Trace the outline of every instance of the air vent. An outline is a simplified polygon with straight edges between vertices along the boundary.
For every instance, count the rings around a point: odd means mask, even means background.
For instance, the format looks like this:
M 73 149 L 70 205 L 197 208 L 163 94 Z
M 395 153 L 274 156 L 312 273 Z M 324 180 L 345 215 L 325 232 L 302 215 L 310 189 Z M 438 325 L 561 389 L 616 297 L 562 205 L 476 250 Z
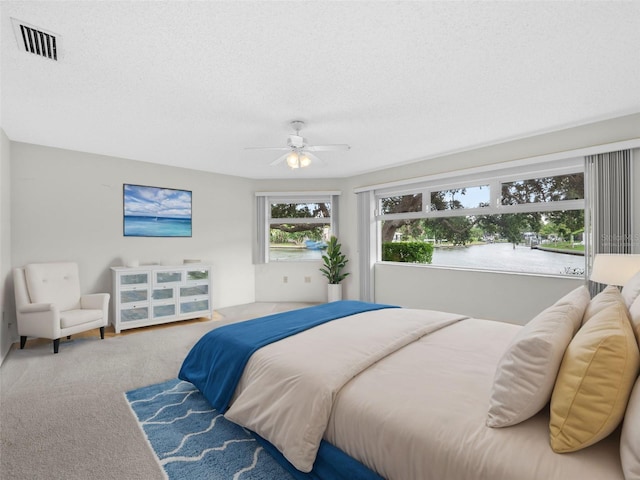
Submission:
M 12 18 L 14 31 L 19 48 L 23 51 L 56 61 L 58 60 L 58 54 L 60 47 L 60 39 L 58 35 L 49 31 L 34 26 L 16 19 Z

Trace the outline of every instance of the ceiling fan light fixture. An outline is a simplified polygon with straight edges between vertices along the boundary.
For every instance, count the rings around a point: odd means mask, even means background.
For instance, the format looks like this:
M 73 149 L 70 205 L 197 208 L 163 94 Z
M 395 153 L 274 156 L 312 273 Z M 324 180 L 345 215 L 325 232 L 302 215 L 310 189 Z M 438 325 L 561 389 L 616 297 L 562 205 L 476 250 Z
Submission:
M 292 169 L 305 168 L 318 161 L 322 163 L 321 159 L 315 156 L 315 152 L 325 152 L 349 150 L 351 147 L 347 144 L 308 145 L 306 139 L 300 135 L 300 131 L 305 125 L 303 121 L 295 120 L 290 123 L 296 134 L 288 135 L 287 146 L 269 147 L 247 147 L 244 149 L 257 150 L 269 150 L 282 151 L 286 152 L 269 164 L 273 166 L 286 162 L 287 166 Z
M 300 166 L 300 161 L 299 156 L 297 152 L 294 151 L 287 155 L 286 161 L 288 166 L 293 169 L 301 167 Z
M 305 154 L 303 154 L 299 159 L 300 166 L 304 168 L 304 167 L 308 167 L 311 163 L 311 159 Z

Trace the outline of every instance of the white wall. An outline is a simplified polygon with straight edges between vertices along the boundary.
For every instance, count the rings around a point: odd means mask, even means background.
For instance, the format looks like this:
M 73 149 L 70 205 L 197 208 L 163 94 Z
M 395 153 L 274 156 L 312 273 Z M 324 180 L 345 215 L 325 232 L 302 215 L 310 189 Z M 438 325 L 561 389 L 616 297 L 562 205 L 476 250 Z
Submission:
M 489 165 L 594 146 L 621 141 L 640 138 L 640 114 L 634 114 L 550 133 L 507 142 L 500 144 L 456 153 L 409 164 L 400 167 L 388 169 L 350 178 L 349 181 L 353 188 L 449 172 L 485 165 Z
M 410 308 L 418 308 L 449 311 L 474 317 L 504 321 L 510 323 L 525 324 L 543 309 L 552 304 L 563 295 L 585 283 L 583 279 L 544 276 L 448 269 L 413 265 L 377 264 L 375 268 L 376 283 L 375 288 L 376 302 L 395 304 Z
M 319 303 L 327 301 L 327 280 L 319 271 L 322 261 L 302 261 L 300 262 L 275 262 L 256 265 L 255 271 L 256 279 L 256 301 L 314 302 Z
M 14 306 L 11 273 L 11 211 L 10 159 L 10 142 L 4 131 L 0 127 L 0 293 L 0 365 L 6 356 L 16 334 L 15 317 L 12 313 Z
M 250 219 L 254 209 L 252 182 L 246 179 L 104 156 L 13 142 L 11 151 L 12 219 L 12 265 L 19 266 L 27 263 L 70 260 L 79 262 L 82 292 L 111 292 L 111 266 L 122 265 L 123 259 L 137 259 L 142 263 L 182 263 L 183 259 L 199 259 L 213 263 L 213 307 L 217 308 L 254 302 L 254 269 L 251 258 L 253 233 Z M 148 238 L 123 236 L 123 183 L 129 183 L 192 190 L 193 238 Z

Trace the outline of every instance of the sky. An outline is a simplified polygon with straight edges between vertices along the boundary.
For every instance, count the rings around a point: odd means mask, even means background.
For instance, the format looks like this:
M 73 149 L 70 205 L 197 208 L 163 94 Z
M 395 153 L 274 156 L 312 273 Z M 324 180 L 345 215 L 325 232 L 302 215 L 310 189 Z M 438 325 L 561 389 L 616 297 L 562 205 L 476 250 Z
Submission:
M 490 199 L 490 190 L 488 185 L 480 187 L 467 187 L 464 195 L 457 191 L 454 198 L 462 203 L 465 208 L 476 208 L 482 203 L 489 203 Z M 450 201 L 451 199 L 451 195 L 446 195 L 445 200 Z
M 190 191 L 153 187 L 124 184 L 124 212 L 125 216 L 146 216 L 180 218 L 190 218 L 191 214 L 192 192 Z

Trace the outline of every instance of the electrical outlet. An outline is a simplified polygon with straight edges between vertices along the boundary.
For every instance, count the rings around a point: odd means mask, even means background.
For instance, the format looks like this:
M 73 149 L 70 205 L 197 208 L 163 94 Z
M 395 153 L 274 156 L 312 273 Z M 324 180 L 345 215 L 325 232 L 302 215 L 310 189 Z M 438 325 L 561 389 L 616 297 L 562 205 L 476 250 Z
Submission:
M 286 283 L 284 284 L 288 283 L 288 276 L 283 276 L 283 283 Z
M 305 276 L 304 280 L 306 284 L 307 283 L 311 283 L 311 277 L 309 276 Z

